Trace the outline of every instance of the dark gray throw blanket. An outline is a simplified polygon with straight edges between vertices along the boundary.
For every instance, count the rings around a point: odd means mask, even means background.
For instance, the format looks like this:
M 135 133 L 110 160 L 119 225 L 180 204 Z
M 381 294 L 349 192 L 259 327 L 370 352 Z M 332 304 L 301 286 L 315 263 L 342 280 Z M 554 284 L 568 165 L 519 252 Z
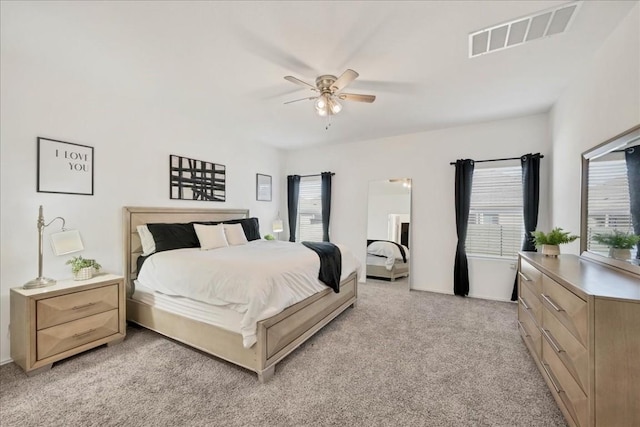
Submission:
M 327 242 L 313 242 L 303 241 L 302 244 L 318 254 L 320 260 L 319 279 L 321 281 L 333 289 L 335 293 L 339 293 L 340 289 L 340 281 L 342 265 L 341 264 L 341 254 L 340 250 L 335 244 Z
M 396 242 L 385 240 L 367 240 L 367 247 L 372 243 L 378 241 L 392 243 L 396 245 L 399 249 L 403 259 L 404 264 L 405 263 L 407 262 L 406 253 L 404 247 Z

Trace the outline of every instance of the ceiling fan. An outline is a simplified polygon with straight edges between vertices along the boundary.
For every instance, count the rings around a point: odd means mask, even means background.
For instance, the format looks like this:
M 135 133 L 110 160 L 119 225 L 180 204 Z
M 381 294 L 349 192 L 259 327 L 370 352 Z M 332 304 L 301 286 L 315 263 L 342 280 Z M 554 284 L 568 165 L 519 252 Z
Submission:
M 338 100 L 353 101 L 371 103 L 377 98 L 373 95 L 354 94 L 341 91 L 360 75 L 353 70 L 348 69 L 338 78 L 332 75 L 322 75 L 316 78 L 314 86 L 295 77 L 286 75 L 283 79 L 307 88 L 319 94 L 317 96 L 307 97 L 285 102 L 285 104 L 306 100 L 315 100 L 315 106 L 317 114 L 321 116 L 325 116 L 337 114 L 342 110 L 342 106 Z

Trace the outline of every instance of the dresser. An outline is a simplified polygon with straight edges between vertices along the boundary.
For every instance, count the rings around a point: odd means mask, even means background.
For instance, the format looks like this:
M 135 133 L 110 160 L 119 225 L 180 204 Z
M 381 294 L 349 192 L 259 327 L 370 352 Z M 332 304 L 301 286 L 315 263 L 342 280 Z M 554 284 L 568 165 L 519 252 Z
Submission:
M 50 369 L 53 363 L 60 360 L 103 344 L 113 344 L 121 342 L 126 334 L 125 296 L 124 279 L 120 276 L 109 274 L 103 274 L 84 281 L 62 280 L 49 287 L 32 289 L 12 288 L 10 294 L 10 328 L 11 358 L 29 375 Z
M 522 252 L 519 257 L 518 280 L 519 284 L 518 327 L 522 338 L 570 426 L 640 426 L 640 280 L 634 276 L 574 255 L 564 255 L 554 258 L 531 252 Z

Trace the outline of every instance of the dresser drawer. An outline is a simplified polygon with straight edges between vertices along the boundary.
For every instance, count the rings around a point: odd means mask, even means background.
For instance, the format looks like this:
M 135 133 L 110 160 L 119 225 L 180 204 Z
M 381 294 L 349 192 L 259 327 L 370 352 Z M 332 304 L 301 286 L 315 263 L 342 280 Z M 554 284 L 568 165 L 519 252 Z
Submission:
M 118 324 L 118 308 L 107 312 L 101 313 L 38 331 L 37 334 L 37 359 L 40 360 L 63 352 L 114 334 L 119 333 Z
M 71 293 L 66 295 L 40 300 L 36 302 L 37 329 L 39 330 L 89 316 L 118 308 L 118 284 L 111 285 L 89 290 Z
M 542 340 L 541 333 L 538 327 L 532 317 L 524 307 L 520 303 L 518 306 L 518 326 L 523 337 L 535 353 L 535 354 L 539 361 L 541 358 L 541 342 Z
M 587 339 L 588 333 L 587 321 L 588 311 L 587 302 L 565 288 L 547 276 L 543 274 L 543 288 L 542 299 L 544 307 L 548 309 L 567 329 L 572 334 L 586 347 L 589 344 Z
M 588 393 L 588 351 L 560 322 L 545 306 L 543 309 L 542 333 L 543 337 L 547 342 L 585 393 Z
M 553 387 L 562 401 L 567 411 L 578 426 L 588 426 L 588 401 L 586 395 L 571 375 L 546 339 L 542 343 L 543 359 L 543 367 Z
M 520 262 L 520 269 L 518 274 L 520 282 L 529 286 L 536 295 L 540 295 L 542 292 L 542 277 L 543 275 L 540 271 L 523 259 L 521 257 Z
M 522 280 L 521 283 L 519 297 L 519 304 L 523 305 L 526 310 L 530 313 L 535 320 L 538 326 L 542 324 L 542 304 L 540 300 L 538 295 L 534 294 L 527 284 L 524 284 Z

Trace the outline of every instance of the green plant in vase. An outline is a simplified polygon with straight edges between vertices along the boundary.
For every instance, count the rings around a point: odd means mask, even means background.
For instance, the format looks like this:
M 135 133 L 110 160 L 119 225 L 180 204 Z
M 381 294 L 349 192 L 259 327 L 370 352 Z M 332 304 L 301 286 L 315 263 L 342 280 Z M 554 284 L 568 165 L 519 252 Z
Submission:
M 640 242 L 640 236 L 632 233 L 628 233 L 615 229 L 613 229 L 611 233 L 598 233 L 594 234 L 592 239 L 596 242 L 607 246 L 610 248 L 609 257 L 625 260 L 631 258 L 631 249 Z
M 541 231 L 537 231 L 532 232 L 534 243 L 537 247 L 541 247 L 541 251 L 543 255 L 548 256 L 556 257 L 560 254 L 559 245 L 573 242 L 580 237 L 576 235 L 573 235 L 569 232 L 565 232 L 562 228 L 556 227 L 548 233 L 545 233 Z
M 91 278 L 93 274 L 101 269 L 101 265 L 94 259 L 86 259 L 81 256 L 77 256 L 67 261 L 66 264 L 71 265 L 71 268 L 74 275 L 74 280 L 85 280 Z

